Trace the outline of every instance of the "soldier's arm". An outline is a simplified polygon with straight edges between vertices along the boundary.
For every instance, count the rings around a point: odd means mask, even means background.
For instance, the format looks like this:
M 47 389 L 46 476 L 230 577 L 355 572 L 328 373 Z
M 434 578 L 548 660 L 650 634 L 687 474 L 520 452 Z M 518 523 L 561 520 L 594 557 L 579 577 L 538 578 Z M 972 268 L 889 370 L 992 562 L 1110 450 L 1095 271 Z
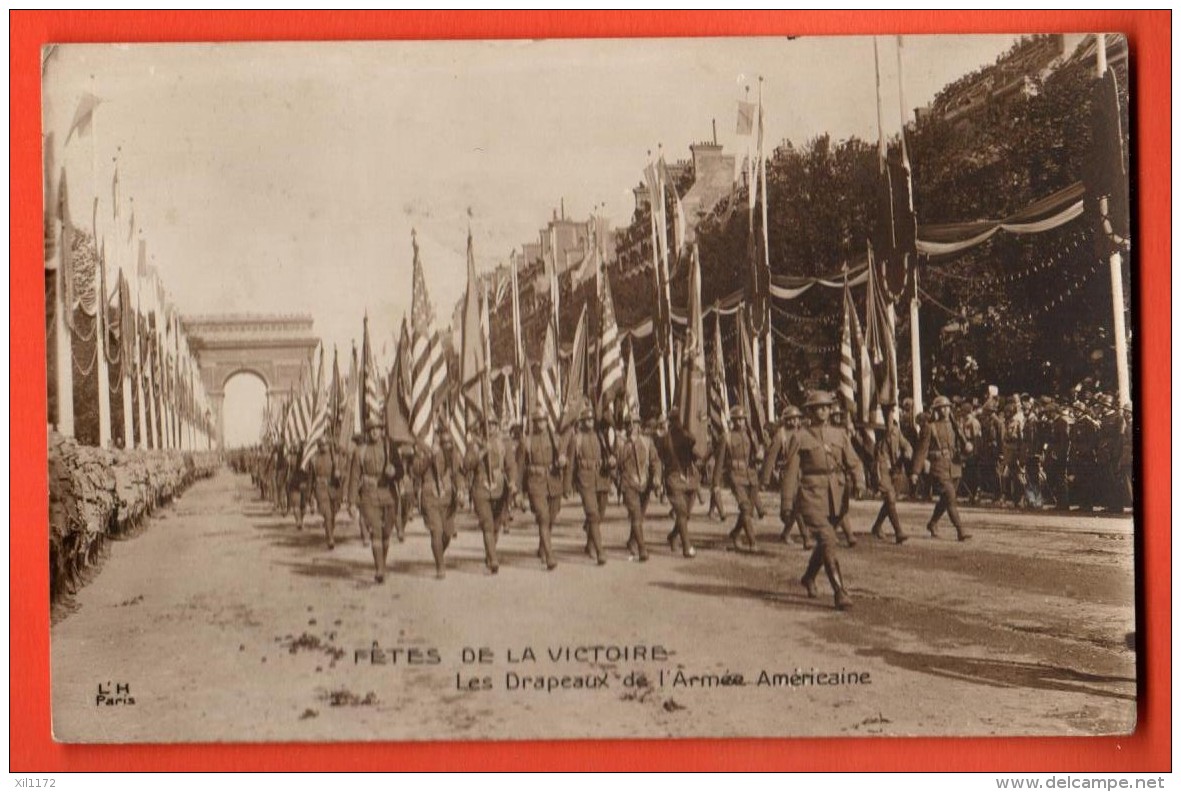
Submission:
M 790 504 L 794 501 L 798 490 L 801 478 L 800 457 L 801 442 L 798 434 L 793 434 L 788 441 L 785 453 L 786 464 L 783 471 L 784 491 L 785 502 Z
M 859 456 L 854 448 L 848 435 L 846 435 L 844 441 L 844 447 L 843 451 L 845 459 L 845 464 L 848 475 L 853 483 L 853 488 L 855 494 L 864 488 L 865 478 L 863 465 Z
M 931 431 L 931 423 L 928 422 L 923 426 L 919 441 L 918 447 L 915 453 L 912 461 L 911 472 L 912 477 L 917 477 L 922 470 L 923 465 L 927 458 L 929 448 Z

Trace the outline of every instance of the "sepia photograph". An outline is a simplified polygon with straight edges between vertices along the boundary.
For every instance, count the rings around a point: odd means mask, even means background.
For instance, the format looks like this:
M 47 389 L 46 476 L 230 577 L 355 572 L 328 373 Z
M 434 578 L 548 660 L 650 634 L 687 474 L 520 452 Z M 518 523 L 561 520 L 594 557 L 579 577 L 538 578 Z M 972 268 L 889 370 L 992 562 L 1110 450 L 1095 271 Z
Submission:
M 1117 32 L 1041 34 L 48 45 L 41 52 L 52 736 L 59 743 L 286 743 L 698 738 L 1127 736 L 1137 727 L 1138 448 L 1131 152 L 1129 39 Z

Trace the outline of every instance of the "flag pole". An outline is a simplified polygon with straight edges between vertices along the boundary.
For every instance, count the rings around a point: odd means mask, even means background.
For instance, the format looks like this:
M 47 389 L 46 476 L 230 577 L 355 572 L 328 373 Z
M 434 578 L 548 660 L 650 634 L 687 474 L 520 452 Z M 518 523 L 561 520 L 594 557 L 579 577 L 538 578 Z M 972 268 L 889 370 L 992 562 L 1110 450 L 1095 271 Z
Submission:
M 1124 301 L 1122 271 L 1122 254 L 1117 248 L 1109 257 L 1109 264 L 1111 285 L 1118 396 L 1121 407 L 1131 404 L 1127 341 L 1124 311 Z M 1107 74 L 1106 35 L 1100 32 L 1096 37 L 1097 78 L 1101 79 Z M 1104 195 L 1100 200 L 1100 233 L 1108 233 L 1105 224 L 1109 209 L 1109 199 Z

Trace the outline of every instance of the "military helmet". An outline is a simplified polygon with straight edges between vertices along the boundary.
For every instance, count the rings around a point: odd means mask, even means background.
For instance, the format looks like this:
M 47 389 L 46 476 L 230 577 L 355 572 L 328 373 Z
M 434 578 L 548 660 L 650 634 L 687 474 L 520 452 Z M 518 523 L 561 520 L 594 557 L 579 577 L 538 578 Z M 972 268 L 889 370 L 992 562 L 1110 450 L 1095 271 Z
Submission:
M 782 416 L 784 420 L 803 417 L 800 409 L 793 405 L 788 405 L 784 410 Z
M 943 407 L 951 407 L 951 401 L 946 396 L 940 395 L 935 398 L 931 405 L 931 409 L 937 409 Z
M 810 408 L 822 406 L 832 406 L 835 402 L 835 398 L 831 392 L 820 390 L 813 390 L 808 393 L 804 406 L 806 408 Z
M 589 405 L 584 405 L 580 411 L 578 417 L 579 420 L 594 420 L 594 413 Z
M 546 412 L 541 406 L 535 408 L 531 415 L 531 418 L 536 421 L 537 420 L 546 420 L 547 416 Z
M 370 416 L 366 423 L 366 430 L 379 429 L 383 428 L 383 423 L 379 418 L 374 416 Z
M 734 406 L 730 412 L 730 420 L 745 420 L 747 417 L 745 410 L 740 406 Z

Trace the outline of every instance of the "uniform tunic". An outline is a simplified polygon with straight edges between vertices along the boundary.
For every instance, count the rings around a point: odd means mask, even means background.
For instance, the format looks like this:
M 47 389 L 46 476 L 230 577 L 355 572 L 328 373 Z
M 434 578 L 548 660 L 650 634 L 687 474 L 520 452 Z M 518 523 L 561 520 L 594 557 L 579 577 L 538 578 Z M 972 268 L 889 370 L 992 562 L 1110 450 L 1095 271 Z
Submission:
M 634 436 L 628 435 L 617 437 L 615 454 L 618 460 L 621 488 L 630 523 L 629 548 L 634 542 L 639 557 L 647 558 L 643 529 L 643 524 L 650 493 L 661 477 L 661 465 L 655 446 L 650 438 L 637 432 Z

